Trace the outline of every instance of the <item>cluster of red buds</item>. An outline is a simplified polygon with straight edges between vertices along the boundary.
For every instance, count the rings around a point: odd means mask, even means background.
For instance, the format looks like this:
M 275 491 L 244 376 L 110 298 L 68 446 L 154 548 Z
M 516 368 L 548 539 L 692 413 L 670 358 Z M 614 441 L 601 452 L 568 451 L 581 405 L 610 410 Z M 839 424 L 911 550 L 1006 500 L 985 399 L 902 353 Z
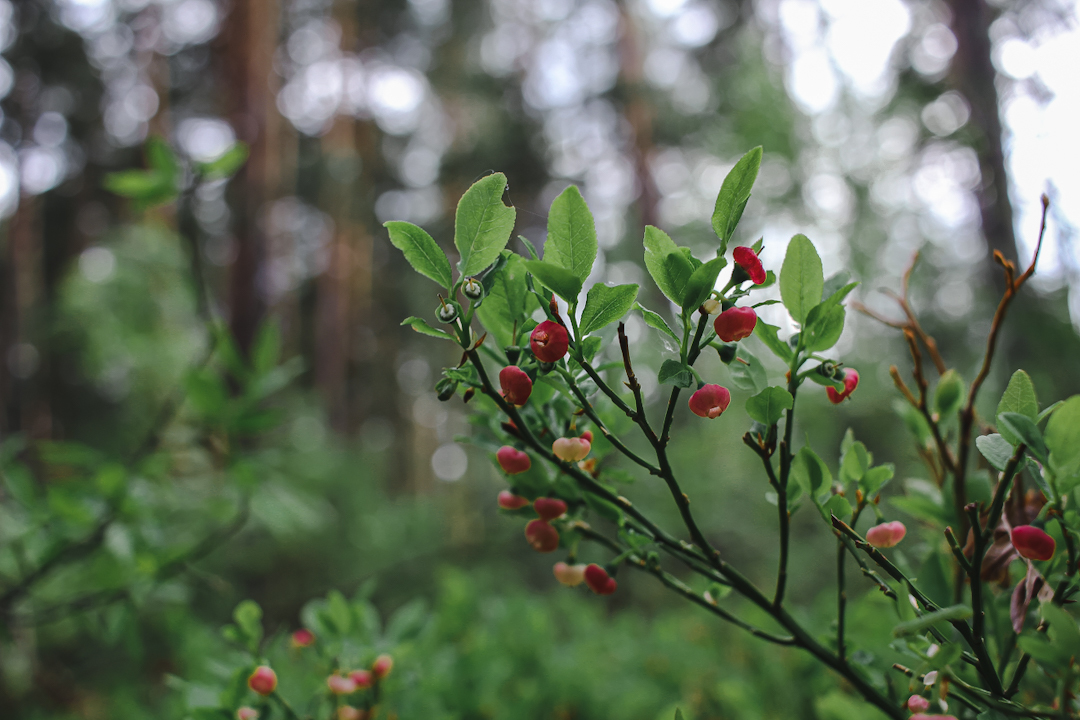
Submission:
M 533 502 L 533 508 L 539 517 L 529 522 L 525 529 L 525 536 L 530 546 L 538 552 L 546 553 L 555 551 L 559 545 L 559 533 L 549 522 L 567 513 L 568 506 L 565 501 L 555 498 L 540 497 Z
M 393 666 L 393 657 L 387 654 L 380 654 L 373 662 L 370 669 L 360 669 L 347 672 L 336 672 L 327 677 L 326 684 L 330 693 L 337 696 L 345 696 L 371 688 L 378 682 L 390 674 Z M 272 695 L 276 690 L 278 681 L 276 673 L 268 665 L 257 666 L 248 679 L 248 687 L 254 692 L 264 697 Z M 337 709 L 337 720 L 366 720 L 370 712 L 347 705 L 343 705 Z M 292 634 L 292 643 L 294 647 L 307 647 L 314 643 L 316 637 L 309 630 L 301 629 Z M 245 706 L 238 709 L 236 715 L 238 720 L 258 720 L 259 712 L 253 708 Z

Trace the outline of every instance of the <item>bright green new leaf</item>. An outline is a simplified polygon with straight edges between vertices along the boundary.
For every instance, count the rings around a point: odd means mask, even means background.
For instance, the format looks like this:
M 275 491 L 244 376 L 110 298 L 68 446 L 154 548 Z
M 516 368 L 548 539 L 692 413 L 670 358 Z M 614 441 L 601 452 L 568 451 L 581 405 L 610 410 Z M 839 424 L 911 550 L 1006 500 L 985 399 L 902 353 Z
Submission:
M 766 323 L 759 318 L 755 326 L 754 333 L 772 352 L 787 363 L 791 361 L 794 356 L 792 349 L 786 342 L 778 338 L 779 327 Z
M 824 509 L 825 516 L 832 515 L 839 519 L 847 521 L 853 513 L 853 509 L 849 501 L 844 497 L 840 495 L 832 495 L 825 504 Z
M 776 424 L 783 415 L 784 410 L 790 409 L 793 405 L 793 398 L 787 390 L 778 386 L 772 386 L 749 398 L 746 402 L 745 407 L 748 415 L 754 420 L 768 426 Z
M 687 281 L 681 306 L 686 314 L 696 311 L 709 296 L 714 289 L 719 272 L 727 265 L 726 259 L 721 256 L 703 264 L 694 271 Z
M 934 396 L 934 409 L 941 419 L 948 418 L 958 412 L 964 400 L 965 385 L 963 380 L 955 370 L 949 370 L 939 379 Z
M 242 142 L 236 142 L 217 159 L 203 163 L 196 163 L 200 172 L 206 179 L 219 179 L 231 177 L 242 167 L 249 157 L 249 150 L 248 145 Z
M 690 388 L 694 383 L 694 375 L 690 369 L 677 360 L 671 359 L 666 359 L 662 365 L 658 374 L 658 382 L 661 384 L 672 384 L 677 387 L 683 389 Z
M 1046 444 L 1051 454 L 1051 463 L 1054 471 L 1063 476 L 1077 474 L 1080 470 L 1080 394 L 1065 400 L 1051 415 L 1046 427 L 1045 438 Z
M 451 265 L 445 254 L 427 232 L 414 224 L 402 221 L 390 221 L 383 224 L 389 232 L 391 243 L 403 252 L 406 259 L 416 271 L 450 291 L 453 285 Z
M 573 306 L 576 302 L 581 290 L 581 280 L 569 270 L 544 261 L 525 261 L 524 266 L 539 281 Z
M 760 146 L 751 150 L 739 160 L 725 178 L 717 197 L 711 221 L 714 231 L 721 242 L 720 255 L 725 254 L 730 239 L 743 213 L 759 171 L 762 157 L 762 149 Z
M 588 278 L 597 254 L 598 244 L 593 216 L 576 186 L 570 185 L 552 203 L 548 218 L 548 235 L 544 245 L 544 260 L 569 270 L 583 282 Z
M 1028 416 L 1033 420 L 1037 419 L 1039 414 L 1038 403 L 1033 383 L 1029 375 L 1024 370 L 1018 370 L 1013 373 L 997 407 L 995 415 L 1007 412 L 1013 412 Z M 1017 443 L 1017 438 L 1001 433 L 1011 443 Z
M 854 441 L 843 454 L 840 470 L 840 478 L 842 483 L 863 481 L 864 476 L 871 466 L 872 462 L 872 457 L 862 442 Z
M 438 338 L 451 340 L 456 342 L 455 338 L 449 334 L 443 331 L 430 326 L 426 321 L 421 318 L 413 316 L 405 319 L 400 325 L 409 326 L 414 330 L 422 334 Z
M 495 173 L 475 182 L 460 199 L 456 210 L 454 242 L 460 254 L 459 270 L 463 276 L 474 275 L 493 263 L 506 245 L 512 232 L 516 216 L 516 210 L 503 204 L 502 198 L 507 182 L 505 174 Z
M 677 342 L 679 342 L 679 338 L 660 315 L 644 307 L 639 303 L 635 303 L 635 307 L 642 313 L 643 318 L 647 325 L 663 332 L 668 335 Z
M 635 284 L 627 284 L 611 287 L 601 284 L 596 284 L 589 291 L 581 319 L 580 331 L 583 336 L 600 329 L 612 322 L 619 319 L 631 310 L 637 297 L 639 286 Z
M 669 300 L 681 306 L 685 290 L 685 284 L 694 271 L 693 264 L 665 232 L 652 226 L 647 226 L 644 235 L 644 259 L 647 269 L 657 286 Z
M 895 466 L 891 463 L 887 463 L 882 465 L 871 468 L 866 471 L 859 483 L 864 495 L 869 498 L 873 498 L 895 475 Z
M 796 234 L 788 245 L 780 276 L 781 299 L 795 321 L 801 324 L 805 322 L 812 308 L 820 303 L 824 282 L 821 260 L 811 241 L 804 235 Z

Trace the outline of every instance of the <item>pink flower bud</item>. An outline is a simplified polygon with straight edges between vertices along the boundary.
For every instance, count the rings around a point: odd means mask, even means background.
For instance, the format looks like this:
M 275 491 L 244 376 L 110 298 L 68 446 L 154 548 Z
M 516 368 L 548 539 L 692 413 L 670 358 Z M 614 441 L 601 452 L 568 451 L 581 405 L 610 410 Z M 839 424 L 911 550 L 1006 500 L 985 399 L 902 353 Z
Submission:
M 357 687 L 355 681 L 349 677 L 338 674 L 333 674 L 327 678 L 326 683 L 330 691 L 337 695 L 347 695 L 356 691 Z
M 527 401 L 531 393 L 533 385 L 532 381 L 522 369 L 513 364 L 502 369 L 499 374 L 500 383 L 503 397 L 511 404 L 517 406 L 523 406 Z
M 548 320 L 541 323 L 532 331 L 530 338 L 530 345 L 534 355 L 540 362 L 556 362 L 566 354 L 569 346 L 569 338 L 567 330 L 557 322 Z
M 555 498 L 548 498 L 542 497 L 534 500 L 533 507 L 540 519 L 546 521 L 550 521 L 565 514 L 567 510 L 567 503 L 562 500 Z
M 371 671 L 375 678 L 382 680 L 391 672 L 393 665 L 393 658 L 387 654 L 382 654 L 377 657 L 373 663 Z
M 589 430 L 585 430 L 579 437 L 587 441 L 591 444 L 593 440 L 593 433 Z
M 253 708 L 245 706 L 238 709 L 236 713 L 237 720 L 256 720 L 259 716 L 258 711 Z
M 724 342 L 736 342 L 751 335 L 756 325 L 757 315 L 753 308 L 747 307 L 733 307 L 719 314 L 714 322 L 714 328 L 720 340 Z
M 343 705 L 337 709 L 336 720 L 364 720 L 367 716 L 366 712 L 351 706 Z
M 360 669 L 352 671 L 347 675 L 356 685 L 358 689 L 365 689 L 371 687 L 374 681 L 372 673 L 367 670 Z
M 907 702 L 908 709 L 916 713 L 920 713 L 926 711 L 930 706 L 929 700 L 919 695 L 912 695 Z
M 589 564 L 584 571 L 584 581 L 589 588 L 595 593 L 599 595 L 609 595 L 615 592 L 617 588 L 617 583 L 614 578 L 611 578 L 603 567 L 595 564 Z
M 562 584 L 569 587 L 577 586 L 583 582 L 586 566 L 581 564 L 571 565 L 560 561 L 553 566 L 553 573 L 557 580 Z
M 841 392 L 830 386 L 826 390 L 829 400 L 834 404 L 839 404 L 849 397 L 855 390 L 859 382 L 859 375 L 858 371 L 852 368 L 845 368 L 843 382 L 844 390 Z
M 714 419 L 727 409 L 730 403 L 730 392 L 722 386 L 714 384 L 706 384 L 691 396 L 688 403 L 692 412 L 701 417 Z
M 268 696 L 273 693 L 277 685 L 277 677 L 275 672 L 268 666 L 258 666 L 248 678 L 248 685 L 250 689 L 259 694 L 264 696 Z
M 733 252 L 733 257 L 736 263 L 745 270 L 754 284 L 760 285 L 765 283 L 767 279 L 767 274 L 760 260 L 756 254 L 751 248 L 741 246 L 735 248 Z
M 1028 559 L 1044 561 L 1052 558 L 1056 549 L 1056 543 L 1054 539 L 1042 530 L 1030 525 L 1021 525 L 1013 528 L 1011 534 L 1011 543 L 1021 556 Z
M 532 548 L 538 552 L 545 553 L 554 551 L 558 548 L 559 542 L 559 535 L 557 530 L 547 522 L 541 519 L 531 520 L 526 526 L 525 531 L 526 539 Z
M 894 521 L 877 525 L 869 529 L 866 534 L 866 540 L 872 546 L 878 548 L 889 548 L 898 544 L 904 537 L 906 533 L 906 528 L 902 522 Z
M 519 496 L 507 490 L 503 490 L 498 495 L 498 503 L 499 507 L 508 510 L 517 510 L 530 504 L 529 500 L 525 497 Z
M 291 634 L 291 643 L 294 648 L 305 648 L 311 646 L 315 641 L 315 636 L 310 630 L 304 629 L 300 629 Z
M 552 445 L 552 451 L 555 456 L 564 461 L 569 462 L 575 462 L 584 459 L 589 453 L 591 449 L 591 442 L 583 438 L 564 438 L 557 438 Z
M 507 473 L 512 475 L 524 472 L 531 468 L 531 458 L 524 452 L 516 449 L 510 446 L 503 446 L 496 453 L 496 459 L 502 469 Z

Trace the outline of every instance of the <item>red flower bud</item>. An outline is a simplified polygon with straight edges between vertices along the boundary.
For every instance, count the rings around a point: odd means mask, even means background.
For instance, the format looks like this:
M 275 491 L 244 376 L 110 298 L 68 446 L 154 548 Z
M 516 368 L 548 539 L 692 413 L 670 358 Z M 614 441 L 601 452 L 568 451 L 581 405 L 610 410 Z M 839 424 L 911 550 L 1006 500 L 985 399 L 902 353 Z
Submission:
M 866 540 L 872 546 L 878 548 L 889 548 L 895 546 L 903 539 L 906 534 L 906 528 L 902 522 L 894 521 L 877 525 L 869 529 L 866 534 Z
M 538 552 L 546 553 L 555 551 L 558 547 L 559 543 L 559 535 L 556 529 L 542 519 L 531 520 L 526 526 L 525 531 L 526 539 L 532 548 Z
M 531 393 L 533 385 L 532 381 L 522 369 L 513 364 L 502 369 L 499 374 L 500 383 L 503 397 L 511 404 L 517 406 L 523 406 L 527 401 Z
M 577 586 L 583 582 L 586 566 L 581 564 L 571 565 L 560 561 L 553 566 L 553 572 L 557 580 L 562 584 L 569 587 Z
M 336 674 L 327 677 L 326 683 L 329 689 L 333 694 L 340 695 L 347 695 L 356 691 L 357 687 L 355 681 L 349 677 Z
M 714 384 L 706 384 L 691 396 L 688 403 L 692 412 L 701 417 L 714 419 L 727 409 L 730 403 L 730 392 L 722 386 Z
M 591 442 L 583 438 L 564 438 L 557 438 L 553 443 L 552 451 L 558 458 L 567 462 L 575 462 L 584 459 L 589 453 L 591 449 Z
M 356 685 L 357 689 L 365 689 L 371 687 L 374 681 L 373 675 L 370 671 L 361 669 L 362 670 L 355 670 L 350 672 L 348 676 Z
M 1042 530 L 1030 525 L 1023 525 L 1012 528 L 1011 541 L 1013 546 L 1021 556 L 1028 559 L 1045 561 L 1051 559 L 1055 553 L 1056 543 L 1054 539 Z
M 531 468 L 531 460 L 527 454 L 510 446 L 502 446 L 496 453 L 496 458 L 501 468 L 507 473 L 512 475 L 524 472 Z
M 245 706 L 238 709 L 236 713 L 237 720 L 256 720 L 259 716 L 258 711 L 253 708 Z
M 747 307 L 733 307 L 719 314 L 714 322 L 714 328 L 720 340 L 724 342 L 736 342 L 752 334 L 757 323 L 757 315 L 753 308 Z
M 291 643 L 294 648 L 303 648 L 311 646 L 315 641 L 315 636 L 310 630 L 304 629 L 300 629 L 291 634 Z
M 499 507 L 508 510 L 517 510 L 530 504 L 529 500 L 525 497 L 519 496 L 507 490 L 503 490 L 498 495 L 498 503 Z
M 393 660 L 391 656 L 387 654 L 382 654 L 377 657 L 373 663 L 371 671 L 375 678 L 379 679 L 383 679 L 391 672 L 393 665 Z
M 745 270 L 754 284 L 760 285 L 765 283 L 767 279 L 767 274 L 760 260 L 756 254 L 751 248 L 741 246 L 735 248 L 733 252 L 734 261 Z
M 559 517 L 566 513 L 567 509 L 567 504 L 562 500 L 554 498 L 548 498 L 542 497 L 534 500 L 533 507 L 541 520 L 549 521 Z
M 268 666 L 258 666 L 248 678 L 248 685 L 250 689 L 259 694 L 264 696 L 268 696 L 273 693 L 277 685 L 277 677 L 275 672 Z
M 930 708 L 930 703 L 928 699 L 918 695 L 912 695 L 907 702 L 908 709 L 916 713 L 920 713 Z
M 580 436 L 580 438 L 586 440 L 591 444 L 593 440 L 594 434 L 589 430 L 584 430 Z
M 825 389 L 829 399 L 833 404 L 839 404 L 849 397 L 855 390 L 859 382 L 859 375 L 858 371 L 852 368 L 845 368 L 843 382 L 845 389 L 841 392 L 830 386 Z
M 541 323 L 532 331 L 530 338 L 530 345 L 534 355 L 540 362 L 556 362 L 566 354 L 569 346 L 569 338 L 567 330 L 557 322 L 548 320 Z
M 595 564 L 589 564 L 584 571 L 584 581 L 589 588 L 595 593 L 599 595 L 609 595 L 615 592 L 617 585 L 615 579 L 610 577 L 604 568 Z

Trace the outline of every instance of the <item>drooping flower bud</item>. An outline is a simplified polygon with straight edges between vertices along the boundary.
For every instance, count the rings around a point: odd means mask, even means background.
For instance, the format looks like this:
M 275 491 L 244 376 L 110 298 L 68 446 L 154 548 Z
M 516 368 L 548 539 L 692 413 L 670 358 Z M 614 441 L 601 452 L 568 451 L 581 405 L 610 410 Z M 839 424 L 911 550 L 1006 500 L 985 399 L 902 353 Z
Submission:
M 609 595 L 615 592 L 617 588 L 617 583 L 614 578 L 610 577 L 604 568 L 596 564 L 590 564 L 585 569 L 583 574 L 586 585 L 595 593 L 599 595 Z
M 583 582 L 586 566 L 581 564 L 570 565 L 564 562 L 560 561 L 553 566 L 553 573 L 560 584 L 570 587 L 575 587 Z
M 553 443 L 552 448 L 553 454 L 560 459 L 567 462 L 576 462 L 585 458 L 589 453 L 591 449 L 591 442 L 583 438 L 565 438 L 557 438 Z
M 911 695 L 907 702 L 907 706 L 909 710 L 915 713 L 920 713 L 929 709 L 930 705 L 930 701 L 927 699 L 919 695 Z
M 484 292 L 482 284 L 474 278 L 469 278 L 462 284 L 462 293 L 469 299 L 475 301 L 483 298 Z
M 512 475 L 528 471 L 531 467 L 531 458 L 524 452 L 507 445 L 500 448 L 496 453 L 496 459 L 501 468 L 507 473 Z
M 1052 559 L 1056 549 L 1056 541 L 1049 535 L 1039 528 L 1029 525 L 1021 525 L 1013 528 L 1011 532 L 1011 543 L 1021 556 L 1028 559 L 1044 561 Z
M 747 307 L 733 307 L 721 313 L 714 322 L 714 328 L 720 340 L 724 342 L 735 342 L 752 335 L 758 318 L 753 308 Z
M 541 520 L 549 521 L 559 517 L 565 514 L 567 510 L 567 504 L 562 499 L 541 497 L 536 499 L 532 506 Z
M 328 676 L 326 682 L 327 686 L 332 693 L 338 695 L 347 695 L 356 691 L 357 687 L 355 681 L 349 677 L 338 674 L 333 674 Z
M 764 284 L 767 279 L 767 274 L 760 260 L 757 255 L 751 248 L 741 246 L 735 248 L 733 252 L 734 261 L 745 270 L 754 284 L 759 285 Z
M 311 646 L 315 641 L 315 636 L 310 630 L 302 628 L 292 633 L 291 640 L 291 645 L 295 648 L 305 648 Z
M 903 539 L 906 534 L 906 528 L 902 522 L 898 521 L 894 521 L 880 524 L 869 529 L 866 534 L 866 540 L 872 546 L 878 548 L 889 548 L 895 546 Z
M 364 720 L 367 716 L 366 712 L 357 708 L 347 705 L 343 705 L 337 709 L 336 716 L 336 720 Z
M 701 417 L 714 419 L 726 410 L 730 403 L 730 392 L 722 386 L 714 384 L 706 384 L 691 396 L 688 403 L 692 412 Z
M 530 521 L 526 526 L 525 531 L 526 539 L 532 548 L 538 552 L 546 553 L 555 551 L 558 547 L 559 543 L 559 535 L 557 530 L 545 521 L 540 519 Z
M 443 402 L 448 401 L 454 397 L 458 386 L 458 382 L 447 378 L 443 378 L 436 384 L 435 391 L 436 389 L 438 399 Z
M 579 437 L 587 441 L 591 444 L 593 440 L 593 433 L 589 430 L 585 430 Z
M 499 378 L 503 397 L 511 404 L 519 407 L 525 404 L 532 392 L 533 384 L 528 375 L 519 367 L 511 365 L 500 370 Z
M 239 708 L 236 713 L 237 720 L 257 720 L 259 716 L 258 711 L 248 706 L 244 706 Z
M 839 404 L 849 397 L 855 390 L 859 382 L 859 375 L 858 371 L 852 368 L 843 368 L 843 380 L 844 390 L 841 392 L 830 386 L 826 390 L 829 400 L 834 404 Z
M 257 667 L 248 678 L 248 685 L 250 689 L 259 694 L 264 696 L 268 696 L 273 693 L 277 685 L 277 677 L 275 672 L 268 666 L 263 665 Z
M 356 685 L 357 689 L 366 689 L 372 686 L 374 682 L 373 674 L 368 670 L 361 669 L 352 671 L 347 675 Z
M 530 504 L 529 500 L 525 497 L 519 496 L 507 490 L 502 490 L 498 496 L 498 503 L 499 507 L 508 510 L 517 510 Z
M 393 658 L 388 654 L 382 654 L 377 657 L 373 663 L 371 671 L 374 677 L 381 680 L 387 676 L 391 672 L 393 665 Z
M 548 320 L 541 323 L 532 331 L 530 338 L 530 345 L 534 355 L 540 362 L 553 363 L 561 359 L 567 352 L 569 345 L 569 336 L 567 331 L 563 326 L 556 322 Z

